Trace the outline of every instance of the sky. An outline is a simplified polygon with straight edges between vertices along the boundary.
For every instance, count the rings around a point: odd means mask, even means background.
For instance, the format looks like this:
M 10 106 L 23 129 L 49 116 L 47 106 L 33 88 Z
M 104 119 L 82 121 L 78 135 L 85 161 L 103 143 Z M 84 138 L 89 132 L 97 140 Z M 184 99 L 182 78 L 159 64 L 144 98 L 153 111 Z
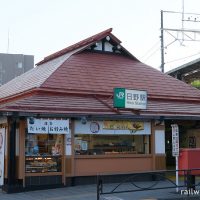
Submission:
M 0 53 L 10 53 L 34 55 L 35 64 L 45 57 L 55 52 L 109 28 L 113 28 L 113 34 L 121 40 L 124 47 L 142 62 L 160 70 L 161 60 L 160 42 L 161 10 L 168 11 L 172 11 L 188 13 L 200 13 L 200 0 L 0 0 Z M 200 33 L 190 35 L 187 32 L 187 36 L 177 32 L 169 32 L 164 29 L 164 43 L 165 49 L 164 53 L 165 63 L 165 71 L 168 71 L 192 60 L 199 58 L 200 54 L 199 41 L 184 41 L 186 39 L 195 37 L 195 40 L 200 39 Z M 163 17 L 163 28 L 168 28 L 179 29 L 183 27 L 197 30 L 200 29 L 200 22 L 198 22 L 198 15 L 191 14 L 189 15 L 184 14 L 184 19 L 196 19 L 192 21 L 182 23 L 182 14 L 164 12 Z M 174 39 L 179 36 L 179 40 Z

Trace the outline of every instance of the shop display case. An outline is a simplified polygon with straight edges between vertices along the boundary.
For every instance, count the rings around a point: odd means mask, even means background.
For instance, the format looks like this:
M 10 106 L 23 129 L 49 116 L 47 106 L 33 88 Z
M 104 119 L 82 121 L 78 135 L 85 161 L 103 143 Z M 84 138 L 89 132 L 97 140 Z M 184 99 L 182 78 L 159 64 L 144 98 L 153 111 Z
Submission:
M 108 145 L 104 144 L 106 145 L 98 145 L 94 146 L 93 153 L 94 154 L 98 154 L 99 150 L 100 151 L 104 152 L 104 154 L 110 154 L 125 153 L 135 153 L 134 150 L 135 152 L 135 148 L 134 146 L 130 146 L 111 144 L 106 144 Z
M 133 153 L 133 154 L 137 153 L 135 147 L 135 143 L 133 139 L 133 135 L 132 137 L 124 136 L 125 137 L 119 136 L 93 136 L 86 136 L 88 135 L 80 136 L 80 135 L 77 137 L 75 137 L 75 154 L 78 155 L 97 155 L 116 154 L 129 154 Z
M 62 157 L 58 155 L 56 156 L 50 156 L 45 155 L 47 156 L 26 156 L 25 160 L 26 164 L 26 173 L 36 173 L 53 172 L 61 172 L 61 161 Z
M 25 172 L 28 173 L 38 173 L 57 172 L 61 172 L 62 160 L 62 146 L 63 140 L 61 135 L 46 134 L 26 134 L 25 143 Z

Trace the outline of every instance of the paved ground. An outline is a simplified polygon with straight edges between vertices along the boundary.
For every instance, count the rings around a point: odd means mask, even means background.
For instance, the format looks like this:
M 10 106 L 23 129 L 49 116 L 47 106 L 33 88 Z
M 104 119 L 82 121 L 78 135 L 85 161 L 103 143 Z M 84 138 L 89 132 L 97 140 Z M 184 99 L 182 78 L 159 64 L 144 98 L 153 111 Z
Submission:
M 79 186 L 60 188 L 56 189 L 42 190 L 27 192 L 11 194 L 7 194 L 3 192 L 0 189 L 0 200 L 95 200 L 97 199 L 96 190 L 96 185 L 87 185 L 85 186 Z M 190 200 L 195 200 L 200 199 L 200 194 L 198 195 L 191 195 L 189 196 L 180 194 L 175 192 L 175 189 L 167 189 L 163 190 L 158 190 L 141 192 L 132 192 L 120 194 L 104 195 L 101 196 L 101 200 Z M 109 184 L 104 186 L 105 191 L 108 191 L 113 185 Z

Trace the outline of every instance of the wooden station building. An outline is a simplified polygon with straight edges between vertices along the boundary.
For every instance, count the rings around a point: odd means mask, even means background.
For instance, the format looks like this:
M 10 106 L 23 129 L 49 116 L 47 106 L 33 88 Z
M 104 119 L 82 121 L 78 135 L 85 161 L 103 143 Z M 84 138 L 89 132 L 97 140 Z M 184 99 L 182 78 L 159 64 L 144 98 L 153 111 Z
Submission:
M 51 187 L 75 184 L 87 181 L 98 174 L 120 173 L 166 169 L 165 134 L 165 120 L 190 120 L 200 120 L 200 91 L 178 80 L 142 63 L 121 45 L 121 41 L 111 33 L 113 29 L 108 29 L 84 40 L 46 57 L 31 70 L 0 87 L 0 180 L 4 190 L 8 192 L 32 188 Z M 118 108 L 113 106 L 114 88 L 118 88 L 146 92 L 146 109 Z M 132 97 L 137 99 L 137 95 Z

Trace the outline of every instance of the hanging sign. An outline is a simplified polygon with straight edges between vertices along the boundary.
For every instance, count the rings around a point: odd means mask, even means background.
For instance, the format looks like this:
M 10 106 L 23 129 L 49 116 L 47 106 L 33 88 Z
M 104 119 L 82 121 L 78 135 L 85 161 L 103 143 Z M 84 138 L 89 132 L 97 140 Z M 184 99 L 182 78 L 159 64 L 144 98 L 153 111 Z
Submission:
M 179 156 L 179 129 L 177 124 L 173 124 L 171 125 L 172 129 L 172 154 L 174 157 Z
M 3 129 L 0 129 L 0 185 L 1 187 L 4 183 L 4 157 L 5 141 L 5 128 L 1 128 Z
M 43 119 L 29 118 L 27 119 L 28 127 L 28 133 L 43 134 L 68 134 L 69 132 L 69 120 L 57 120 Z
M 48 120 L 39 119 L 33 118 L 29 118 L 27 119 L 28 127 L 28 133 L 35 133 L 44 134 L 48 134 Z
M 146 109 L 147 107 L 147 93 L 146 91 L 132 90 L 127 89 L 123 88 L 114 88 L 114 107 L 117 108 L 123 108 L 140 109 Z
M 69 132 L 69 120 L 48 120 L 49 126 L 49 134 L 68 134 Z

